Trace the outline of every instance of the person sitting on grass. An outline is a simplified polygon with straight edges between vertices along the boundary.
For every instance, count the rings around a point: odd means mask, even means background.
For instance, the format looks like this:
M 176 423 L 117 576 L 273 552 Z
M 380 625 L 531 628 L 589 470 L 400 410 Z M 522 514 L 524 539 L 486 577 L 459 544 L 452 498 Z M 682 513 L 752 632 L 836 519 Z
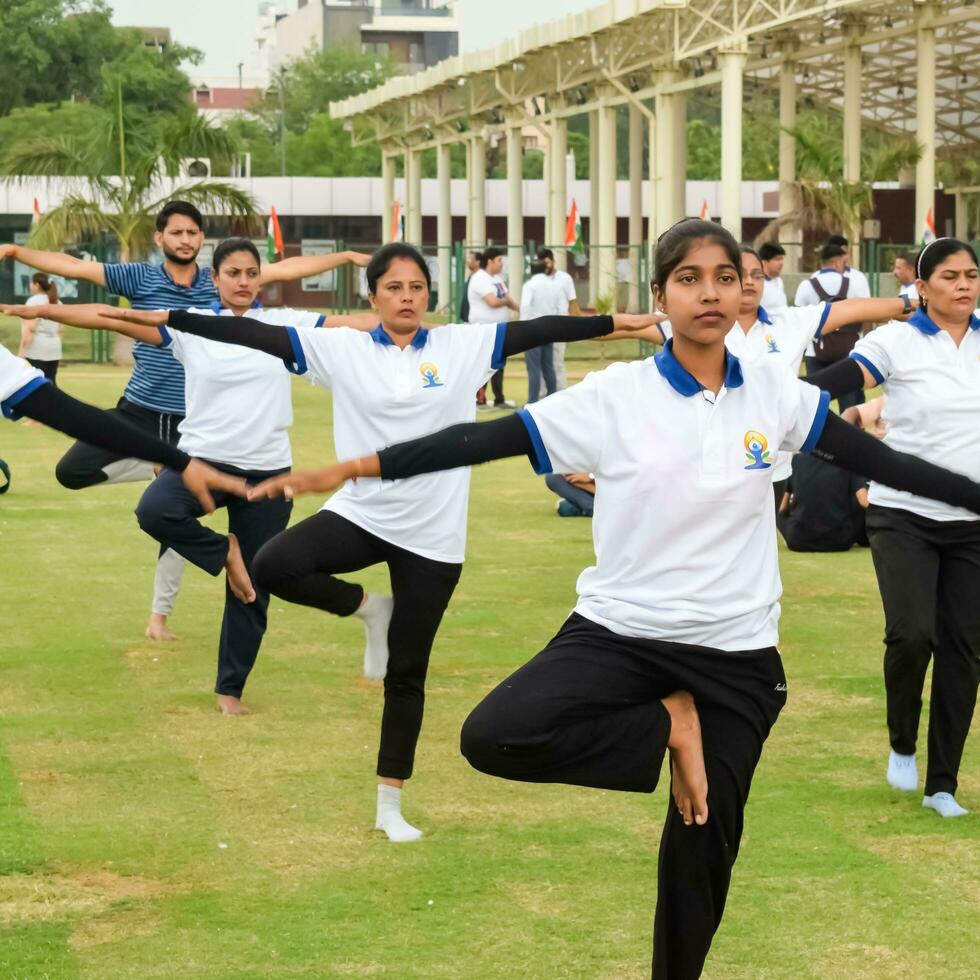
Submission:
M 592 517 L 596 488 L 594 474 L 588 473 L 574 473 L 560 474 L 553 473 L 545 475 L 545 483 L 550 490 L 561 498 L 557 503 L 556 511 L 560 517 Z

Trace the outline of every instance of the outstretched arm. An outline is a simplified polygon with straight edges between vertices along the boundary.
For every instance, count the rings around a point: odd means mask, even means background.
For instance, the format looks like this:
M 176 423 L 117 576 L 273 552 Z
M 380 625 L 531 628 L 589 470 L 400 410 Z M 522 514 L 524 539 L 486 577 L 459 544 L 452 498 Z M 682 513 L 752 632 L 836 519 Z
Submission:
M 104 265 L 100 262 L 80 259 L 65 253 L 43 251 L 12 244 L 0 245 L 0 261 L 6 258 L 14 259 L 37 270 L 67 278 L 89 281 L 105 287 Z
M 246 486 L 243 480 L 218 471 L 194 459 L 175 447 L 129 424 L 117 416 L 75 399 L 50 384 L 41 384 L 17 403 L 16 414 L 34 419 L 75 438 L 111 451 L 125 457 L 133 457 L 163 464 L 181 473 L 185 484 L 198 500 L 206 513 L 212 513 L 215 507 L 210 490 L 221 490 L 245 497 Z
M 519 416 L 513 415 L 492 422 L 458 424 L 421 438 L 405 442 L 370 455 L 314 471 L 296 472 L 268 480 L 252 488 L 249 493 L 250 500 L 283 495 L 290 499 L 303 494 L 332 492 L 348 480 L 374 477 L 389 480 L 406 478 L 426 473 L 474 465 L 497 459 L 530 454 L 532 450 L 531 437 Z
M 894 451 L 882 441 L 849 424 L 837 416 L 829 414 L 824 429 L 816 444 L 813 454 L 844 469 L 901 491 L 936 500 L 980 514 L 980 485 L 963 475 L 952 472 L 913 455 Z
M 821 330 L 821 334 L 831 333 L 849 324 L 864 322 L 883 322 L 893 319 L 906 317 L 904 299 L 900 298 L 862 298 L 846 299 L 830 304 L 828 315 Z M 914 303 L 913 308 L 918 305 Z
M 800 379 L 830 393 L 832 398 L 838 398 L 842 395 L 857 391 L 876 387 L 878 382 L 865 367 L 853 358 L 847 357 L 816 373 Z
M 4 313 L 26 319 L 43 318 L 64 324 L 89 329 L 105 329 L 129 336 L 137 340 L 158 346 L 163 343 L 159 330 L 134 322 L 123 320 L 111 315 L 116 308 L 101 304 L 44 304 L 42 305 L 4 306 L 0 308 Z
M 655 325 L 662 318 L 657 315 L 637 314 L 615 314 L 611 316 L 577 317 L 569 316 L 547 316 L 534 319 L 513 321 L 506 324 L 503 351 L 503 355 L 508 357 L 547 343 L 564 342 L 601 338 L 618 333 L 621 338 L 639 336 L 640 332 Z
M 313 256 L 294 256 L 275 263 L 263 264 L 259 280 L 264 285 L 274 282 L 297 280 L 319 275 L 345 264 L 351 263 L 361 267 L 367 266 L 371 258 L 370 254 L 351 251 Z

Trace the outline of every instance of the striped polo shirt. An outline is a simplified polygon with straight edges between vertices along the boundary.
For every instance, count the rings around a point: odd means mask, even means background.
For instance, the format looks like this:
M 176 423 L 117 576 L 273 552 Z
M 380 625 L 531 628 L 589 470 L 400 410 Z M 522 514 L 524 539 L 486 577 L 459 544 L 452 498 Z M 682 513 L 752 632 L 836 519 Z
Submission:
M 104 264 L 105 284 L 109 292 L 129 299 L 134 309 L 154 310 L 161 309 L 187 309 L 193 307 L 207 307 L 218 298 L 212 281 L 210 267 L 199 268 L 192 286 L 186 287 L 175 283 L 164 267 L 146 263 Z M 123 394 L 128 401 L 157 412 L 185 416 L 185 381 L 183 367 L 168 348 L 136 342 L 133 350 L 135 365 L 131 378 Z

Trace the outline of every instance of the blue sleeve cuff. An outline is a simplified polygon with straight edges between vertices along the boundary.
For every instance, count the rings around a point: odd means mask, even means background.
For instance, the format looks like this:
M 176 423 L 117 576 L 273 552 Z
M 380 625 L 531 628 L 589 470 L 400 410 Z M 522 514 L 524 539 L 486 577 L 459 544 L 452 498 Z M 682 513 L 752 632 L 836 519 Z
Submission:
M 831 304 L 828 302 L 823 304 L 823 308 L 818 325 L 814 334 L 814 339 L 819 339 L 821 336 L 831 310 Z
M 171 347 L 173 340 L 173 338 L 166 326 L 157 326 L 163 342 L 162 347 Z
M 535 473 L 539 475 L 545 475 L 553 472 L 552 464 L 533 416 L 525 409 L 520 409 L 516 413 L 526 427 L 532 443 L 532 452 L 529 458 Z
M 287 369 L 292 373 L 299 375 L 307 373 L 307 364 L 305 354 L 300 340 L 296 328 L 291 326 L 286 326 L 286 330 L 289 336 L 294 356 L 294 360 L 292 364 L 286 364 Z
M 496 333 L 493 351 L 491 359 L 491 366 L 493 370 L 498 370 L 504 367 L 506 360 L 503 351 L 507 328 L 507 322 L 502 322 L 497 324 L 496 329 Z
M 14 421 L 20 419 L 23 415 L 16 409 L 19 404 L 42 385 L 50 383 L 46 377 L 34 377 L 21 388 L 13 393 L 0 404 L 3 416 Z
M 849 355 L 850 358 L 856 361 L 868 370 L 879 386 L 886 380 L 880 370 L 865 356 L 852 350 Z
M 326 319 L 326 315 L 321 314 L 318 318 L 314 326 L 315 328 L 319 328 L 323 327 Z
M 830 400 L 830 392 L 820 391 L 818 405 L 807 437 L 800 449 L 800 452 L 808 454 L 813 451 L 824 429 L 829 412 Z

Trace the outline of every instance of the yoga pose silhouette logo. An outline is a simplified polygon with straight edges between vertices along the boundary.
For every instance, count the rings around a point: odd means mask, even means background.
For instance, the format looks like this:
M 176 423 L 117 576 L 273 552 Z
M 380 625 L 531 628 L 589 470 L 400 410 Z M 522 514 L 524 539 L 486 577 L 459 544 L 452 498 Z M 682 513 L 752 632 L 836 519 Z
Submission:
M 748 464 L 743 468 L 750 470 L 769 469 L 772 465 L 773 459 L 772 455 L 768 450 L 768 440 L 763 434 L 755 430 L 750 430 L 745 433 L 744 442 Z

